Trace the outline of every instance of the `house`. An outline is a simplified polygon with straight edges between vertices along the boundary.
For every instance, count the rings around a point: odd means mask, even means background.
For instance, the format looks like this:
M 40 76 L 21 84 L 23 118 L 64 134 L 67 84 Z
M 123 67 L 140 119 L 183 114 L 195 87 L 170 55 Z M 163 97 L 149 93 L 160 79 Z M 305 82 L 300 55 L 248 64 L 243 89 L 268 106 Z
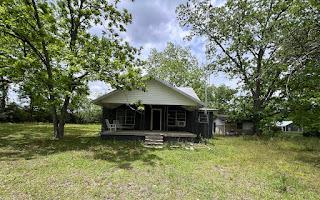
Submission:
M 300 128 L 293 123 L 293 121 L 283 121 L 279 122 L 276 122 L 276 126 L 280 128 L 283 132 L 301 131 L 304 131 L 302 130 L 304 129 Z
M 137 137 L 142 139 L 148 135 L 162 135 L 164 139 L 181 138 L 200 138 L 198 137 L 208 138 L 212 137 L 212 129 L 213 113 L 216 109 L 206 109 L 204 104 L 198 97 L 192 88 L 188 87 L 176 87 L 164 81 L 157 78 L 150 78 L 146 83 L 146 91 L 138 90 L 114 90 L 92 101 L 102 107 L 102 128 L 101 132 L 103 137 L 122 138 L 130 138 Z

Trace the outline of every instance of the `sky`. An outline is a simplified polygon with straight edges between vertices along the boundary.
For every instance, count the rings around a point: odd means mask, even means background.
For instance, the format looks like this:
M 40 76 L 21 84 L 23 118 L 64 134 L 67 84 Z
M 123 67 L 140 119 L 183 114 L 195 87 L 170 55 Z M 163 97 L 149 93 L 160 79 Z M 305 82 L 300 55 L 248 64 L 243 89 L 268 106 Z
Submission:
M 124 0 L 120 2 L 119 8 L 126 8 L 132 14 L 133 20 L 132 24 L 127 26 L 127 31 L 122 35 L 125 40 L 135 47 L 142 47 L 142 58 L 147 58 L 151 49 L 154 48 L 159 51 L 163 50 L 168 42 L 172 42 L 179 45 L 190 48 L 192 53 L 198 58 L 199 63 L 203 64 L 206 62 L 205 57 L 205 38 L 195 38 L 191 41 L 184 40 L 184 38 L 188 33 L 188 31 L 179 26 L 175 11 L 178 5 L 185 2 L 185 0 L 134 0 L 133 2 L 129 0 Z M 108 92 L 111 88 L 101 81 L 89 82 L 90 93 L 89 98 L 93 99 Z M 237 82 L 234 80 L 229 80 L 226 75 L 220 73 L 211 75 L 210 80 L 210 84 L 219 85 L 224 84 L 233 88 L 237 87 Z M 101 26 L 96 26 L 91 29 L 90 32 L 98 35 L 102 30 Z M 10 89 L 10 96 L 12 101 L 18 101 L 17 94 Z M 218 6 L 224 3 L 224 0 L 212 0 L 213 4 Z
M 136 0 L 133 2 L 129 0 L 125 0 L 120 3 L 119 7 L 128 9 L 128 11 L 132 14 L 133 20 L 132 24 L 127 26 L 127 30 L 123 35 L 124 39 L 132 45 L 136 47 L 142 47 L 142 58 L 147 58 L 151 49 L 155 48 L 159 51 L 163 50 L 168 42 L 172 42 L 176 44 L 190 48 L 192 53 L 197 57 L 200 63 L 205 63 L 205 39 L 201 38 L 195 38 L 191 41 L 184 40 L 184 38 L 188 33 L 188 31 L 179 26 L 175 11 L 177 6 L 186 0 Z M 211 75 L 210 84 L 219 85 L 224 84 L 233 88 L 235 88 L 237 84 L 235 80 L 229 80 L 226 75 L 220 73 Z M 101 82 L 90 82 L 90 98 L 94 98 L 109 91 L 107 85 Z M 99 27 L 95 27 L 91 30 L 93 34 L 99 33 L 102 29 Z M 218 5 L 223 4 L 224 0 L 213 0 L 213 4 Z

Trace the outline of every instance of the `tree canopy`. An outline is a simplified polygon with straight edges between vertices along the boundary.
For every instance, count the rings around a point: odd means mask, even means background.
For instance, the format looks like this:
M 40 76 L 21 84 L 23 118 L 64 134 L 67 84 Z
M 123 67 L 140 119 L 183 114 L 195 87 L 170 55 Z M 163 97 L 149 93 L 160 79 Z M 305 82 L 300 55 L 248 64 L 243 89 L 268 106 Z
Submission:
M 83 0 L 78 1 L 70 0 L 45 1 L 39 0 L 27 0 L 23 1 L 5 0 L 0 3 L 0 33 L 11 39 L 22 50 L 23 54 L 16 54 L 8 52 L 13 60 L 10 68 L 20 68 L 16 71 L 23 79 L 23 89 L 34 96 L 43 96 L 50 109 L 53 121 L 55 137 L 62 138 L 64 134 L 64 125 L 70 102 L 78 95 L 84 95 L 88 93 L 88 81 L 95 80 L 102 80 L 117 88 L 126 88 L 141 87 L 140 70 L 135 66 L 139 66 L 139 60 L 135 59 L 139 51 L 120 38 L 118 33 L 126 31 L 125 26 L 132 22 L 132 17 L 126 9 L 119 9 L 117 5 L 119 1 L 105 2 L 97 0 L 93 1 Z M 90 29 L 97 25 L 103 27 L 102 34 L 98 36 L 90 33 Z
M 236 96 L 236 94 L 237 90 L 233 89 L 230 88 L 225 85 L 217 86 L 213 86 L 213 85 L 208 87 L 207 95 L 208 106 L 219 110 L 219 112 L 223 114 L 227 114 L 231 111 L 234 106 L 233 102 Z
M 320 22 L 320 6 L 318 1 L 309 1 L 308 3 L 300 2 L 296 4 L 292 12 L 299 20 L 293 21 L 288 25 L 294 29 L 287 29 L 285 41 L 283 44 L 281 54 L 282 62 L 291 67 L 290 75 L 282 90 L 282 95 L 286 97 L 286 105 L 288 109 L 289 118 L 292 119 L 303 128 L 308 131 L 320 130 Z
M 308 3 L 305 1 L 286 1 L 278 0 L 274 1 L 262 0 L 252 0 L 248 1 L 238 0 L 228 0 L 223 6 L 216 6 L 212 5 L 210 0 L 194 1 L 196 0 L 190 0 L 186 3 L 181 5 L 177 8 L 178 18 L 182 26 L 187 27 L 190 31 L 190 38 L 197 36 L 206 37 L 207 53 L 211 60 L 211 65 L 213 70 L 222 71 L 241 80 L 243 91 L 247 92 L 248 100 L 250 102 L 251 117 L 254 123 L 254 130 L 257 134 L 261 133 L 262 125 L 260 121 L 279 112 L 277 104 L 279 98 L 284 97 L 276 94 L 283 89 L 282 88 L 291 73 L 296 71 L 294 66 L 284 63 L 280 57 L 286 36 L 286 32 L 292 32 L 292 28 L 291 23 L 297 20 L 302 16 L 293 16 L 292 12 L 297 9 L 299 2 Z M 310 7 L 306 6 L 304 8 L 308 9 Z
M 191 53 L 190 49 L 169 42 L 166 47 L 163 51 L 159 51 L 155 49 L 152 49 L 146 63 L 147 70 L 150 75 L 157 77 L 179 87 L 187 86 L 192 87 L 200 98 L 204 101 L 204 90 L 206 82 L 205 79 L 205 72 L 200 66 L 196 57 Z

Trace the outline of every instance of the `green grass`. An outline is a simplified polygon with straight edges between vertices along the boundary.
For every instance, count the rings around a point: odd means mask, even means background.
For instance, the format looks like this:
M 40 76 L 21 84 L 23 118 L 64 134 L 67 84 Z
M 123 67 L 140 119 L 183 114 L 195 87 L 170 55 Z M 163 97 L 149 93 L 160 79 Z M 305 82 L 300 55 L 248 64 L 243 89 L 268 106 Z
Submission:
M 257 139 L 253 137 L 220 137 L 210 140 L 207 145 L 203 144 L 194 144 L 191 148 L 188 144 L 184 144 L 179 148 L 172 148 L 168 145 L 164 149 L 158 150 L 144 148 L 140 142 L 108 141 L 98 138 L 99 125 L 66 125 L 66 137 L 60 141 L 52 139 L 51 132 L 51 124 L 0 124 L 0 199 L 320 199 L 320 140 L 313 138 L 304 138 L 298 134 L 282 135 L 276 138 L 266 139 Z

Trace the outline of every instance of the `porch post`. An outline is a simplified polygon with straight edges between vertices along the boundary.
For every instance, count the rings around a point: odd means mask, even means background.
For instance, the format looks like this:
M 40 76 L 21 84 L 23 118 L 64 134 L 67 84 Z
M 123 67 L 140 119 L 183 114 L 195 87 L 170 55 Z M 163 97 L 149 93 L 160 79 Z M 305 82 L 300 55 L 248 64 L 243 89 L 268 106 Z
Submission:
M 142 121 L 143 124 L 142 129 L 145 130 L 145 125 L 146 123 L 145 118 L 145 114 L 146 110 L 145 112 L 146 106 L 144 106 L 144 109 L 142 113 L 143 118 L 142 116 L 143 120 Z

